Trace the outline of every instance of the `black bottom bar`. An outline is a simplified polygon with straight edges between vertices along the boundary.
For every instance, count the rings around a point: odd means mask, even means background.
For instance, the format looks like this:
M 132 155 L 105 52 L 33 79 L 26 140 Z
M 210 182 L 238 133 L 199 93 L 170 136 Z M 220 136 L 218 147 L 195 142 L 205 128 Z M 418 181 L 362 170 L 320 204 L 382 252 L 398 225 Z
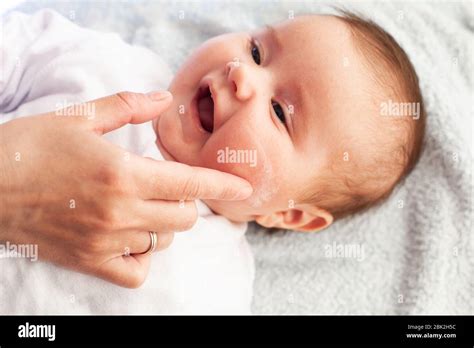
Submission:
M 293 346 L 297 344 L 322 345 L 351 345 L 386 344 L 390 345 L 429 346 L 440 345 L 472 347 L 474 341 L 473 316 L 253 316 L 225 317 L 211 316 L 2 316 L 0 320 L 0 348 L 6 348 L 18 345 L 51 346 L 69 344 L 122 344 L 134 347 L 146 344 L 158 345 L 169 344 L 259 344 L 283 344 Z

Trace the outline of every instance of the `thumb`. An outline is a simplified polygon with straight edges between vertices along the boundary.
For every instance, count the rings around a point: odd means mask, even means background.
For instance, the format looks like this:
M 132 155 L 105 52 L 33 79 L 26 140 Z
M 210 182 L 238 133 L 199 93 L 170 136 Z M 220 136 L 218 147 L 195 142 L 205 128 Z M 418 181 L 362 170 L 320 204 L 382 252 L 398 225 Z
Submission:
M 95 107 L 95 112 L 92 124 L 92 128 L 98 133 L 102 135 L 111 131 L 119 128 L 129 123 L 136 124 L 143 123 L 151 120 L 156 117 L 170 106 L 172 99 L 171 93 L 167 91 L 158 91 L 146 94 L 140 93 L 122 92 L 106 97 L 98 99 L 92 102 Z

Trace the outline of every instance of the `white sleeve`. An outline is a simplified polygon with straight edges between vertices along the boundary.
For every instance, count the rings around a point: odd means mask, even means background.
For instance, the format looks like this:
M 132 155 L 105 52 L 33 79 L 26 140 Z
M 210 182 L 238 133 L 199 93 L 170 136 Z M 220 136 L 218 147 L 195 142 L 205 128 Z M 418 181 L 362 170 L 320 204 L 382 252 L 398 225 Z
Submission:
M 44 72 L 51 66 L 55 64 L 55 59 L 71 49 L 84 34 L 79 28 L 53 11 L 43 10 L 31 15 L 14 12 L 2 18 L 1 25 L 0 59 L 1 64 L 0 85 L 0 112 L 7 113 L 14 110 L 20 105 L 47 93 L 55 93 L 54 89 L 61 88 L 61 84 L 49 84 L 49 89 L 39 88 L 38 81 L 45 82 Z
M 100 32 L 80 27 L 66 18 L 51 10 L 42 10 L 32 15 L 14 12 L 2 19 L 2 28 L 0 48 L 1 69 L 0 84 L 0 122 L 5 122 L 13 118 L 50 111 L 72 103 L 82 102 L 97 98 L 123 90 L 128 90 L 137 92 L 166 87 L 171 78 L 171 72 L 164 62 L 154 53 L 144 48 L 132 46 L 122 41 L 117 34 Z

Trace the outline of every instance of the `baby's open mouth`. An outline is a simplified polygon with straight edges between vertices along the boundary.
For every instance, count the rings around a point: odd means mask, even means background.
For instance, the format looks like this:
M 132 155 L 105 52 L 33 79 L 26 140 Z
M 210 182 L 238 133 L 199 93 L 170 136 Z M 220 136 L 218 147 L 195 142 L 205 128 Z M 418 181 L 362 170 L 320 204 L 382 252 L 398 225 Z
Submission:
M 208 85 L 207 85 L 200 88 L 197 97 L 197 108 L 200 122 L 203 129 L 211 134 L 213 132 L 214 124 L 214 103 L 210 89 Z

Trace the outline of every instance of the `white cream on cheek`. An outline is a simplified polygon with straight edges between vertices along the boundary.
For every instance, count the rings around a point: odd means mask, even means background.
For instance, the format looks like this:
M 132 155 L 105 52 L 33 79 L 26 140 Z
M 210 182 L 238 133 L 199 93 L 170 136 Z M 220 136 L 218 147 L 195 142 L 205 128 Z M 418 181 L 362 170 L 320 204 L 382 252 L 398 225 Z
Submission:
M 251 178 L 246 179 L 251 183 L 254 190 L 253 195 L 246 201 L 254 208 L 260 208 L 264 203 L 269 202 L 278 191 L 279 187 L 279 182 L 274 178 L 275 174 L 273 166 L 263 147 L 259 143 L 255 142 L 253 146 L 256 150 L 258 163 Z
M 252 207 L 257 208 L 261 207 L 265 203 L 271 200 L 278 190 L 278 187 L 276 183 L 273 183 L 273 168 L 270 161 L 265 160 L 262 171 L 260 177 L 257 182 L 253 183 L 252 184 L 254 191 L 253 195 L 247 200 Z

